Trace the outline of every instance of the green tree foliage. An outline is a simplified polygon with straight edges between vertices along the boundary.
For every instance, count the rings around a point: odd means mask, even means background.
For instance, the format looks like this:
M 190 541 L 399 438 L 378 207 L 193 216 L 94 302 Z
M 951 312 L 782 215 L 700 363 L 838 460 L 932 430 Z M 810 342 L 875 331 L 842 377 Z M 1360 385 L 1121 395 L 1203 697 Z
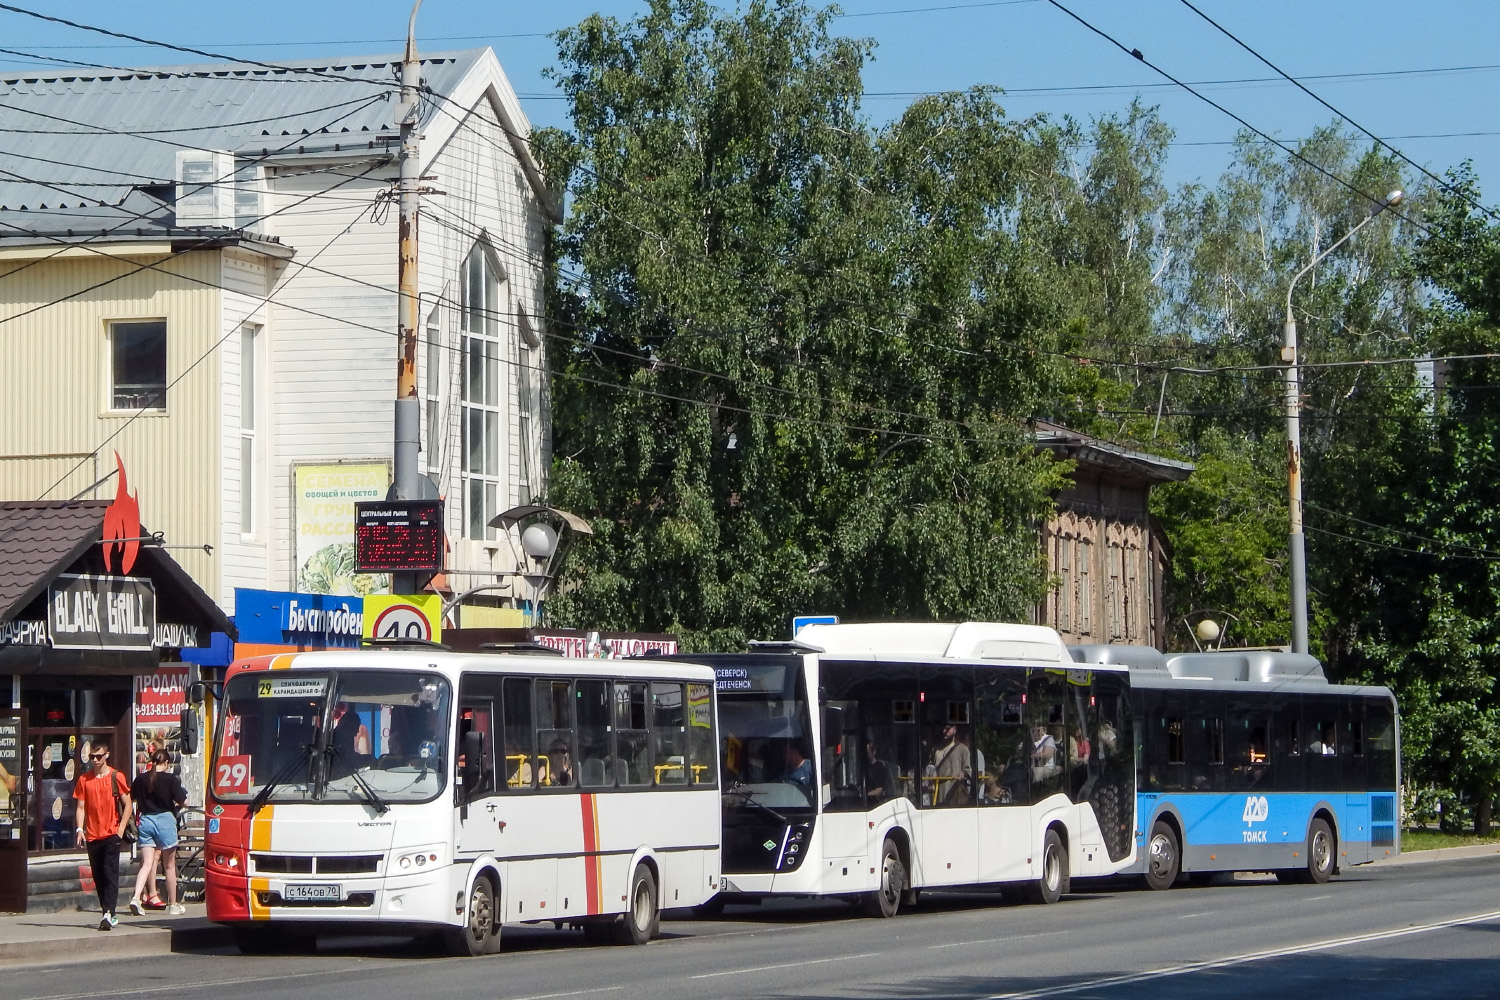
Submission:
M 858 111 L 866 44 L 830 36 L 827 17 L 794 3 L 754 3 L 736 17 L 699 3 L 659 1 L 637 22 L 594 17 L 561 35 L 558 80 L 573 108 L 574 130 L 541 137 L 549 165 L 569 190 L 569 220 L 557 239 L 553 313 L 571 341 L 556 359 L 552 500 L 588 516 L 599 533 L 578 553 L 566 591 L 553 601 L 554 620 L 680 631 L 695 645 L 785 633 L 790 615 L 814 609 L 859 618 L 1025 619 L 1047 582 L 1034 534 L 1066 469 L 1033 451 L 1025 421 L 1069 398 L 1089 407 L 1120 388 L 1064 358 L 1067 337 L 1098 339 L 1150 326 L 1148 241 L 1150 218 L 1164 133 L 1145 110 L 1085 132 L 1071 122 L 1010 121 L 989 90 L 921 99 L 889 127 L 873 128 Z

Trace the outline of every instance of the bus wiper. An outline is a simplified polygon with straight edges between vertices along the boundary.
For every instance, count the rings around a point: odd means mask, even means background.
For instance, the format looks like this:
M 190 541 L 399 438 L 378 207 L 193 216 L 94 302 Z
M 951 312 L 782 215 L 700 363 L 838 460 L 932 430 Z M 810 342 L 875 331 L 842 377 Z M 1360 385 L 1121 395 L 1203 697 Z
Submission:
M 733 794 L 741 797 L 742 801 L 768 814 L 784 825 L 790 825 L 790 820 L 785 816 L 769 806 L 759 802 L 754 797 L 754 793 L 738 784 L 727 790 L 725 794 Z
M 256 795 L 251 801 L 246 814 L 253 816 L 265 805 L 276 788 L 282 783 L 289 779 L 299 766 L 306 766 L 307 759 L 315 748 L 313 744 L 303 744 L 300 748 L 302 756 L 289 759 L 270 781 Z
M 359 772 L 357 768 L 350 771 L 349 775 L 358 787 L 363 791 L 370 802 L 376 809 L 379 814 L 383 814 L 389 811 L 390 807 Z M 338 747 L 333 747 L 329 750 L 334 756 L 338 756 L 340 752 Z

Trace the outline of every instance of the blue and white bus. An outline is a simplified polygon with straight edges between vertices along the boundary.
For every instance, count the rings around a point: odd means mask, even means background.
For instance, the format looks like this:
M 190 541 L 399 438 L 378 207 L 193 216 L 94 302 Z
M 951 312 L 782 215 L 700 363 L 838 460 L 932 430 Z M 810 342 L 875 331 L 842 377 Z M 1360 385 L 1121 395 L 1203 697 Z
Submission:
M 1387 688 L 1329 684 L 1318 661 L 1309 655 L 1265 650 L 1229 650 L 1165 655 L 1147 646 L 1096 645 L 1070 647 L 1077 662 L 1128 667 L 1137 777 L 1135 863 L 1124 871 L 1141 875 L 1150 888 L 1167 889 L 1180 879 L 1201 880 L 1216 872 L 1271 871 L 1282 881 L 1325 882 L 1342 868 L 1399 854 L 1398 790 L 1399 720 L 1395 698 Z

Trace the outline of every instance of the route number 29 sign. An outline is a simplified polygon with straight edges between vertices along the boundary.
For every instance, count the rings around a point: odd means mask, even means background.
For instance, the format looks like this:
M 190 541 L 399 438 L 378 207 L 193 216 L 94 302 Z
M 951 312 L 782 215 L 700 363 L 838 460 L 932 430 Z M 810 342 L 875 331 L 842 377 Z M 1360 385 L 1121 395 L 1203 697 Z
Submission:
M 242 794 L 250 792 L 251 784 L 250 757 L 246 755 L 220 756 L 216 762 L 213 778 L 213 789 L 216 794 Z

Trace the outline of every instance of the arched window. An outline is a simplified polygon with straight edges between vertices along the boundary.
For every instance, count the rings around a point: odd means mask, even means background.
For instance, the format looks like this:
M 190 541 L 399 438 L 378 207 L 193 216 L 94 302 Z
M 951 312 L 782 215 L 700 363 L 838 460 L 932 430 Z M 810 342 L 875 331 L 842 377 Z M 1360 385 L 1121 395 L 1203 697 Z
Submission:
M 497 530 L 487 524 L 500 510 L 502 399 L 500 333 L 505 287 L 496 265 L 482 244 L 476 244 L 466 259 L 461 278 L 461 324 L 463 340 L 463 376 L 462 387 L 463 425 L 462 470 L 465 537 L 472 539 L 497 538 Z

